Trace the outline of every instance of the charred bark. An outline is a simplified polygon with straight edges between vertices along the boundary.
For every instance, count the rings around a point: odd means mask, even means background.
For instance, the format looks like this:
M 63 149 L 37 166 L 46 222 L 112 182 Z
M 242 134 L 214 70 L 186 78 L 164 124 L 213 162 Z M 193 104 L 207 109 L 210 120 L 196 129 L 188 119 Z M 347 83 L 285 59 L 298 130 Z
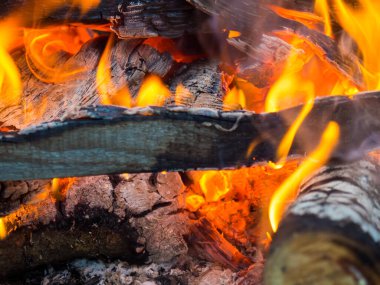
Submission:
M 349 164 L 332 164 L 323 168 L 301 185 L 299 197 L 289 208 L 282 221 L 273 243 L 267 262 L 265 272 L 265 284 L 378 284 L 380 280 L 379 270 L 380 214 L 380 185 L 379 174 L 380 168 L 378 160 L 368 158 Z
M 45 199 L 29 205 L 24 205 L 3 219 L 9 235 L 5 239 L 0 241 L 0 263 L 2 267 L 1 278 L 14 274 L 19 274 L 45 264 L 58 264 L 77 258 L 103 258 L 122 259 L 131 263 L 158 262 L 167 262 L 187 252 L 187 247 L 182 237 L 187 231 L 187 217 L 179 209 L 177 198 L 182 188 L 182 181 L 177 173 L 152 175 L 150 174 L 134 175 L 127 177 L 115 176 L 111 177 L 105 176 L 77 178 L 62 200 L 55 200 L 53 193 L 48 192 Z
M 219 112 L 209 109 L 189 109 L 181 107 L 165 108 L 154 107 L 131 109 L 126 109 L 109 106 L 84 108 L 79 111 L 55 121 L 15 132 L 2 133 L 0 141 L 0 180 L 9 180 L 80 176 L 103 174 L 107 173 L 172 171 L 208 168 L 221 169 L 253 164 L 275 159 L 276 150 L 285 133 L 301 110 L 301 106 L 275 113 L 257 114 L 242 111 L 236 112 Z M 377 115 L 380 102 L 379 94 L 375 92 L 357 95 L 353 100 L 343 97 L 327 97 L 316 100 L 314 108 L 304 122 L 296 135 L 290 156 L 303 156 L 314 149 L 329 121 L 334 120 L 341 126 L 341 140 L 333 155 L 333 159 L 346 160 L 356 159 L 369 150 L 379 146 L 380 123 Z M 248 152 L 253 142 L 257 147 Z

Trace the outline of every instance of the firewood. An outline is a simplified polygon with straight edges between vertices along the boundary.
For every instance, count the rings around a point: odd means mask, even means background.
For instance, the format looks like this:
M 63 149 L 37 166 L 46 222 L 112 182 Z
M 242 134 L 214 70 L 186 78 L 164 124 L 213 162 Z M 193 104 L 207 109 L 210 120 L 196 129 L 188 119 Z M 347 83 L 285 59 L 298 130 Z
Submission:
M 380 167 L 379 160 L 371 158 L 366 158 L 356 162 L 347 164 L 331 164 L 321 169 L 301 185 L 299 197 L 288 209 L 275 236 L 265 268 L 265 284 L 378 284 L 380 280 L 379 250 L 380 234 L 380 183 L 379 179 Z
M 187 246 L 181 235 L 187 233 L 188 222 L 186 214 L 182 212 L 178 204 L 177 198 L 183 186 L 178 173 L 157 174 L 144 174 L 124 176 L 105 176 L 77 178 L 63 199 L 57 201 L 50 192 L 43 200 L 31 205 L 25 205 L 3 219 L 9 233 L 8 237 L 0 241 L 0 262 L 2 269 L 0 275 L 0 280 L 15 273 L 19 276 L 26 271 L 42 265 L 50 265 L 62 263 L 77 258 L 119 258 L 134 264 L 148 262 L 167 262 L 187 253 Z
M 275 113 L 259 114 L 244 111 L 230 112 L 220 112 L 210 109 L 188 109 L 183 107 L 163 108 L 156 107 L 129 109 L 107 106 L 99 106 L 92 108 L 83 108 L 77 112 L 55 121 L 28 128 L 18 132 L 2 133 L 0 139 L 0 180 L 19 180 L 92 175 L 131 172 L 155 172 L 167 170 L 175 171 L 207 168 L 222 169 L 253 164 L 275 159 L 276 150 L 285 133 L 301 110 L 301 106 Z M 298 131 L 289 155 L 301 157 L 314 149 L 329 121 L 334 120 L 341 126 L 341 140 L 333 155 L 334 159 L 348 160 L 356 158 L 379 145 L 378 133 L 380 125 L 377 120 L 380 101 L 379 93 L 373 92 L 356 95 L 352 100 L 342 96 L 320 98 L 315 101 L 315 106 Z M 257 145 L 251 152 L 247 152 L 253 142 Z
M 262 66 L 261 49 L 257 50 L 257 47 L 264 44 L 268 40 L 264 35 L 268 35 L 276 37 L 272 32 L 281 31 L 291 32 L 308 42 L 319 51 L 316 54 L 323 60 L 328 61 L 331 65 L 337 69 L 338 74 L 343 75 L 361 87 L 362 83 L 361 73 L 357 65 L 353 55 L 348 56 L 340 52 L 337 44 L 333 40 L 322 33 L 308 28 L 301 23 L 281 17 L 271 10 L 268 5 L 276 5 L 284 8 L 311 12 L 313 9 L 314 1 L 296 1 L 292 0 L 280 1 L 260 1 L 256 0 L 244 1 L 239 1 L 235 6 L 226 0 L 217 1 L 195 0 L 187 0 L 193 5 L 213 17 L 214 34 L 219 30 L 226 29 L 240 32 L 240 36 L 227 39 L 229 43 L 252 58 L 250 66 Z M 285 50 L 289 48 L 285 42 L 281 44 Z M 282 43 L 279 38 L 277 44 Z M 214 30 L 216 25 L 218 30 Z
M 72 112 L 79 107 L 100 104 L 100 98 L 97 88 L 96 75 L 98 63 L 104 49 L 107 39 L 102 37 L 90 41 L 83 46 L 77 54 L 72 55 L 62 54 L 62 62 L 58 62 L 57 72 L 62 72 L 81 69 L 83 71 L 65 79 L 65 81 L 53 84 L 41 80 L 33 75 L 27 64 L 24 50 L 19 50 L 13 53 L 16 63 L 20 70 L 23 84 L 23 97 L 19 105 L 7 106 L 0 106 L 0 120 L 2 126 L 13 126 L 20 130 L 29 125 L 58 119 L 66 112 Z M 143 44 L 142 40 L 117 41 L 112 50 L 110 64 L 114 88 L 113 92 L 127 85 L 133 97 L 136 95 L 145 77 L 149 74 L 155 74 L 164 78 L 175 69 L 176 64 L 169 53 L 160 53 L 151 46 Z M 40 77 L 49 79 L 49 75 L 41 73 Z
M 144 38 L 161 36 L 171 38 L 179 37 L 187 33 L 194 33 L 201 29 L 202 23 L 208 16 L 198 11 L 184 0 L 169 0 L 165 1 L 159 0 L 152 0 L 136 2 L 125 0 L 118 6 L 118 13 L 110 19 L 112 24 L 111 29 L 117 34 L 119 38 Z

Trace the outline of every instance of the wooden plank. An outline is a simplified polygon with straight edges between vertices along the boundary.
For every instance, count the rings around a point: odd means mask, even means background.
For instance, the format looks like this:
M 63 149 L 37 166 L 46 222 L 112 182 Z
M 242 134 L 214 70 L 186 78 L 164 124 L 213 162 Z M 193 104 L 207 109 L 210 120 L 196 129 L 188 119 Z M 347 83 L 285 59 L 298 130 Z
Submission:
M 0 133 L 0 180 L 18 180 L 120 173 L 127 172 L 131 173 L 187 170 L 196 169 L 220 169 L 246 166 L 274 159 L 276 150 L 284 134 L 301 110 L 302 106 L 297 107 L 277 113 L 259 114 L 244 111 L 234 112 L 224 112 L 207 109 L 190 109 L 182 107 L 163 108 L 157 107 L 130 109 L 108 106 L 100 106 L 91 108 L 83 108 L 77 113 L 57 121 L 46 123 L 17 132 Z M 297 156 L 304 156 L 316 146 L 325 127 L 330 120 L 337 121 L 341 127 L 341 141 L 334 154 L 332 159 L 355 159 L 365 152 L 378 146 L 380 142 L 380 118 L 378 114 L 380 107 L 380 91 L 358 95 L 352 100 L 342 96 L 317 99 L 313 109 L 301 127 L 295 139 L 290 155 Z M 253 142 L 258 146 L 247 156 L 247 151 Z

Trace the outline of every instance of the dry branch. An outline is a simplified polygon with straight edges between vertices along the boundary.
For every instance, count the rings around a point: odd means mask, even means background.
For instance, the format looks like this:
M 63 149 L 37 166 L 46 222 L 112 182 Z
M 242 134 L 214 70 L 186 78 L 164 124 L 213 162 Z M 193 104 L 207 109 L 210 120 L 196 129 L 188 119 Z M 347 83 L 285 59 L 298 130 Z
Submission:
M 301 186 L 299 196 L 286 213 L 274 240 L 265 270 L 265 284 L 271 285 L 281 284 L 378 284 L 380 280 L 379 244 L 380 240 L 380 182 L 379 178 L 380 168 L 378 160 L 370 159 L 364 159 L 350 164 L 332 164 L 323 168 Z
M 275 152 L 284 134 L 301 110 L 302 106 L 282 111 L 278 113 L 258 114 L 247 112 L 220 112 L 210 109 L 189 109 L 181 107 L 167 108 L 154 107 L 138 109 L 126 109 L 109 106 L 101 106 L 92 108 L 83 108 L 79 112 L 56 121 L 43 124 L 16 132 L 2 133 L 0 139 L 0 180 L 11 180 L 79 176 L 128 172 L 132 173 L 213 168 L 217 169 L 243 166 L 275 159 Z M 375 92 L 357 95 L 353 100 L 343 97 L 329 97 L 317 99 L 314 107 L 297 134 L 290 155 L 303 156 L 315 148 L 328 122 L 335 119 L 341 127 L 341 141 L 333 155 L 334 159 L 354 159 L 379 145 L 380 123 L 378 113 L 380 106 L 380 94 Z M 252 143 L 257 145 L 251 154 L 246 153 Z

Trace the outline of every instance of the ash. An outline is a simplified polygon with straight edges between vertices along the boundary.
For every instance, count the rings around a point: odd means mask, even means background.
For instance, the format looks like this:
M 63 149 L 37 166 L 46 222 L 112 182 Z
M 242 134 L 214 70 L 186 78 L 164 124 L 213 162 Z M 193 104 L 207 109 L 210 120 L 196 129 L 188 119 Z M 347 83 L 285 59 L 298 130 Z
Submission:
M 67 264 L 65 267 L 58 270 L 51 267 L 44 272 L 44 275 L 41 281 L 29 279 L 26 284 L 56 285 L 61 284 L 78 284 L 93 285 L 97 284 L 104 285 L 161 285 L 188 284 L 211 285 L 216 284 L 220 285 L 237 284 L 238 276 L 237 274 L 228 269 L 224 269 L 217 265 L 205 262 L 196 262 L 188 257 L 182 264 L 175 263 L 140 265 L 130 265 L 124 261 L 119 261 L 108 263 L 98 260 L 79 259 Z

